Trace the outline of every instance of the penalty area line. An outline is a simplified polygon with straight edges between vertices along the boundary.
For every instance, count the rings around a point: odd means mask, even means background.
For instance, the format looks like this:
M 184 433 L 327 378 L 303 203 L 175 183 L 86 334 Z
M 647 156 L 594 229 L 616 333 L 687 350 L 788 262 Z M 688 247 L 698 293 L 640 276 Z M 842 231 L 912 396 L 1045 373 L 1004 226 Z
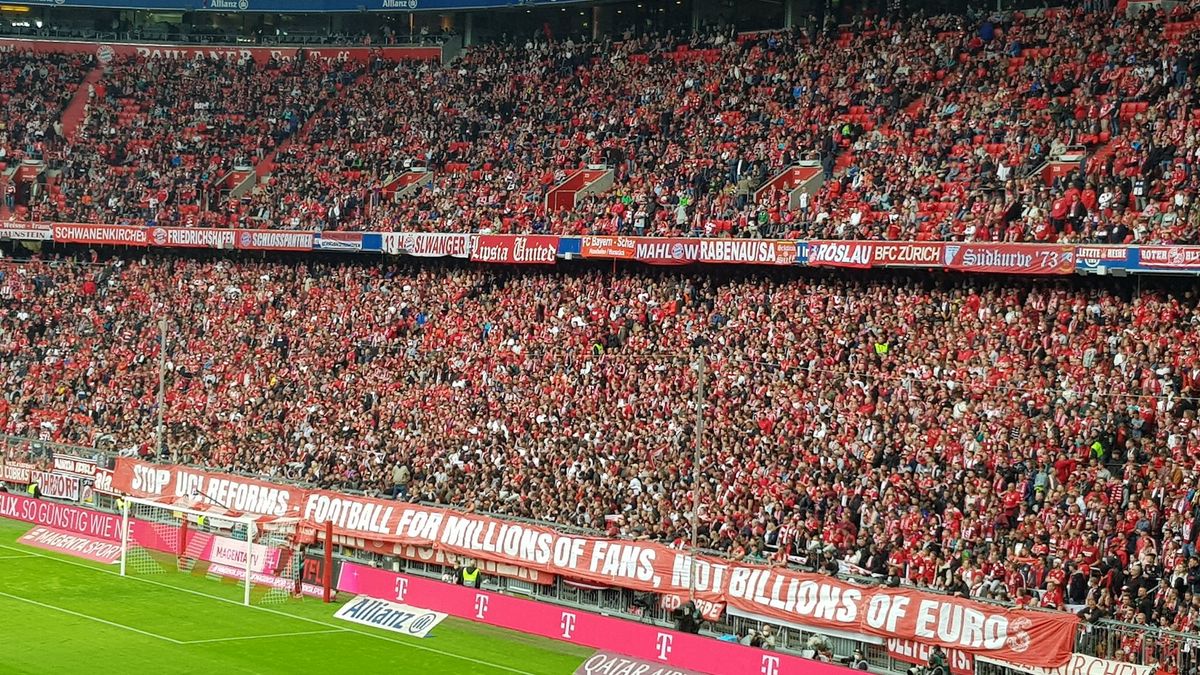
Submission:
M 273 614 L 295 620 L 327 627 L 388 642 L 398 646 L 427 652 L 519 675 L 537 675 L 530 672 L 464 655 L 446 651 L 383 635 L 297 615 L 267 607 L 252 605 L 247 606 L 238 601 L 137 576 L 127 576 L 123 578 L 202 597 L 217 601 Z M 106 569 L 83 563 L 23 549 L 0 543 L 0 548 L 42 558 L 108 575 L 121 577 L 119 571 Z
M 0 591 L 0 596 L 46 609 L 85 619 L 127 631 L 178 645 L 185 643 L 175 639 L 101 618 L 78 612 L 54 605 L 41 602 Z

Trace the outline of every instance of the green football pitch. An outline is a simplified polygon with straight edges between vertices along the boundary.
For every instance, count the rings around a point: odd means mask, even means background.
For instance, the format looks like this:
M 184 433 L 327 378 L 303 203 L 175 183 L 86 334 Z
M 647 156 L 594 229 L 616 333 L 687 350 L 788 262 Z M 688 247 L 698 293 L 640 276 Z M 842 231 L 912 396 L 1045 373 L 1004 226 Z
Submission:
M 172 572 L 147 576 L 119 577 L 116 565 L 103 565 L 23 546 L 16 541 L 31 526 L 0 518 L 0 673 L 85 673 L 108 672 L 160 674 L 327 673 L 357 672 L 570 675 L 591 652 L 558 642 L 448 618 L 422 640 L 333 618 L 338 605 L 311 599 L 293 600 L 269 607 L 240 605 L 243 586 L 198 575 Z

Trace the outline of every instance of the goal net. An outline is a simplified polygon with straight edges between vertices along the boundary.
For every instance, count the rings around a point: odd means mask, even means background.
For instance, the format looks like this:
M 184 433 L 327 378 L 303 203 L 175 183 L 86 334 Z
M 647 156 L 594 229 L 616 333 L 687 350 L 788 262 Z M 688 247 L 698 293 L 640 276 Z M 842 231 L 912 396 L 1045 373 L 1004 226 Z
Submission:
M 122 575 L 153 575 L 182 572 L 236 583 L 242 586 L 242 604 L 278 604 L 306 592 L 306 585 L 302 583 L 303 553 L 297 542 L 297 519 L 250 516 L 200 504 L 182 504 L 125 497 L 122 503 L 123 530 L 120 569 Z M 308 595 L 320 595 L 320 588 L 315 591 L 308 585 Z

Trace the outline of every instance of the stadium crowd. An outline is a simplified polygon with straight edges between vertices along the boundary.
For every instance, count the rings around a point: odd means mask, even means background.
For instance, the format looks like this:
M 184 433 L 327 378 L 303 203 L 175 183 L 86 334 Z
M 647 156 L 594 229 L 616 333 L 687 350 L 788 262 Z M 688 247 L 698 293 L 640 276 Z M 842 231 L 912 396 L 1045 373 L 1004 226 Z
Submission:
M 94 61 L 91 56 L 59 54 L 39 54 L 21 51 L 0 51 L 0 166 L 15 164 L 24 159 L 42 160 L 60 147 L 64 139 L 60 123 L 61 115 Z
M 1198 31 L 1192 30 L 1200 0 L 1135 17 L 1094 7 L 1000 14 L 970 25 L 961 17 L 861 20 L 846 26 L 750 35 L 713 31 L 691 35 L 629 34 L 598 42 L 546 41 L 472 47 L 450 64 L 375 60 L 366 67 L 310 61 L 300 64 L 120 60 L 107 70 L 77 141 L 50 165 L 64 174 L 24 215 L 31 218 L 236 227 L 831 238 L 1196 243 L 1200 211 L 1192 208 L 1198 183 Z M 603 164 L 615 171 L 612 189 L 582 198 L 573 210 L 548 208 L 546 195 L 576 169 Z M 801 159 L 819 162 L 825 183 L 796 205 L 764 182 Z M 221 200 L 207 190 L 239 158 L 263 165 L 264 179 L 251 194 Z M 1087 166 L 1047 179 L 1042 164 L 1072 152 L 1090 156 Z M 428 168 L 433 178 L 420 187 L 398 187 L 397 180 L 414 168 Z
M 0 432 L 154 455 L 159 318 L 169 322 L 165 455 L 216 467 L 396 496 L 679 544 L 689 541 L 693 490 L 700 490 L 700 544 L 740 559 L 863 573 L 940 590 L 1190 631 L 1200 629 L 1200 556 L 1196 552 L 1200 441 L 1195 396 L 1200 385 L 1200 296 L 1190 283 L 1165 290 L 975 278 L 854 280 L 789 271 L 772 275 L 499 271 L 458 265 L 423 267 L 144 258 L 96 264 L 65 261 L 0 264 L 0 382 Z M 698 359 L 705 363 L 701 484 L 691 484 Z
M 119 57 L 108 65 L 100 86 L 95 90 L 74 141 L 62 149 L 52 167 L 62 173 L 47 186 L 29 214 L 32 219 L 72 222 L 132 222 L 197 225 L 218 220 L 205 205 L 218 206 L 217 183 L 234 166 L 254 167 L 294 133 L 329 99 L 358 76 L 359 66 L 353 63 L 312 59 L 258 63 L 254 61 L 162 59 Z

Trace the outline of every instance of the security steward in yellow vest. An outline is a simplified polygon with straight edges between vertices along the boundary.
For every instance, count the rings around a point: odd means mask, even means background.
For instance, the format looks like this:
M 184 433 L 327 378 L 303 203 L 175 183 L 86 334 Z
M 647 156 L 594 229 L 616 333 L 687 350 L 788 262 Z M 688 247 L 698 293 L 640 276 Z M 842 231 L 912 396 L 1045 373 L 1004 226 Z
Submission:
M 482 581 L 482 575 L 480 571 L 474 563 L 468 563 L 465 567 L 459 568 L 456 581 L 457 584 L 478 589 L 481 585 Z
M 31 497 L 37 499 L 41 497 L 40 486 L 35 482 L 31 482 L 26 489 L 26 493 Z

